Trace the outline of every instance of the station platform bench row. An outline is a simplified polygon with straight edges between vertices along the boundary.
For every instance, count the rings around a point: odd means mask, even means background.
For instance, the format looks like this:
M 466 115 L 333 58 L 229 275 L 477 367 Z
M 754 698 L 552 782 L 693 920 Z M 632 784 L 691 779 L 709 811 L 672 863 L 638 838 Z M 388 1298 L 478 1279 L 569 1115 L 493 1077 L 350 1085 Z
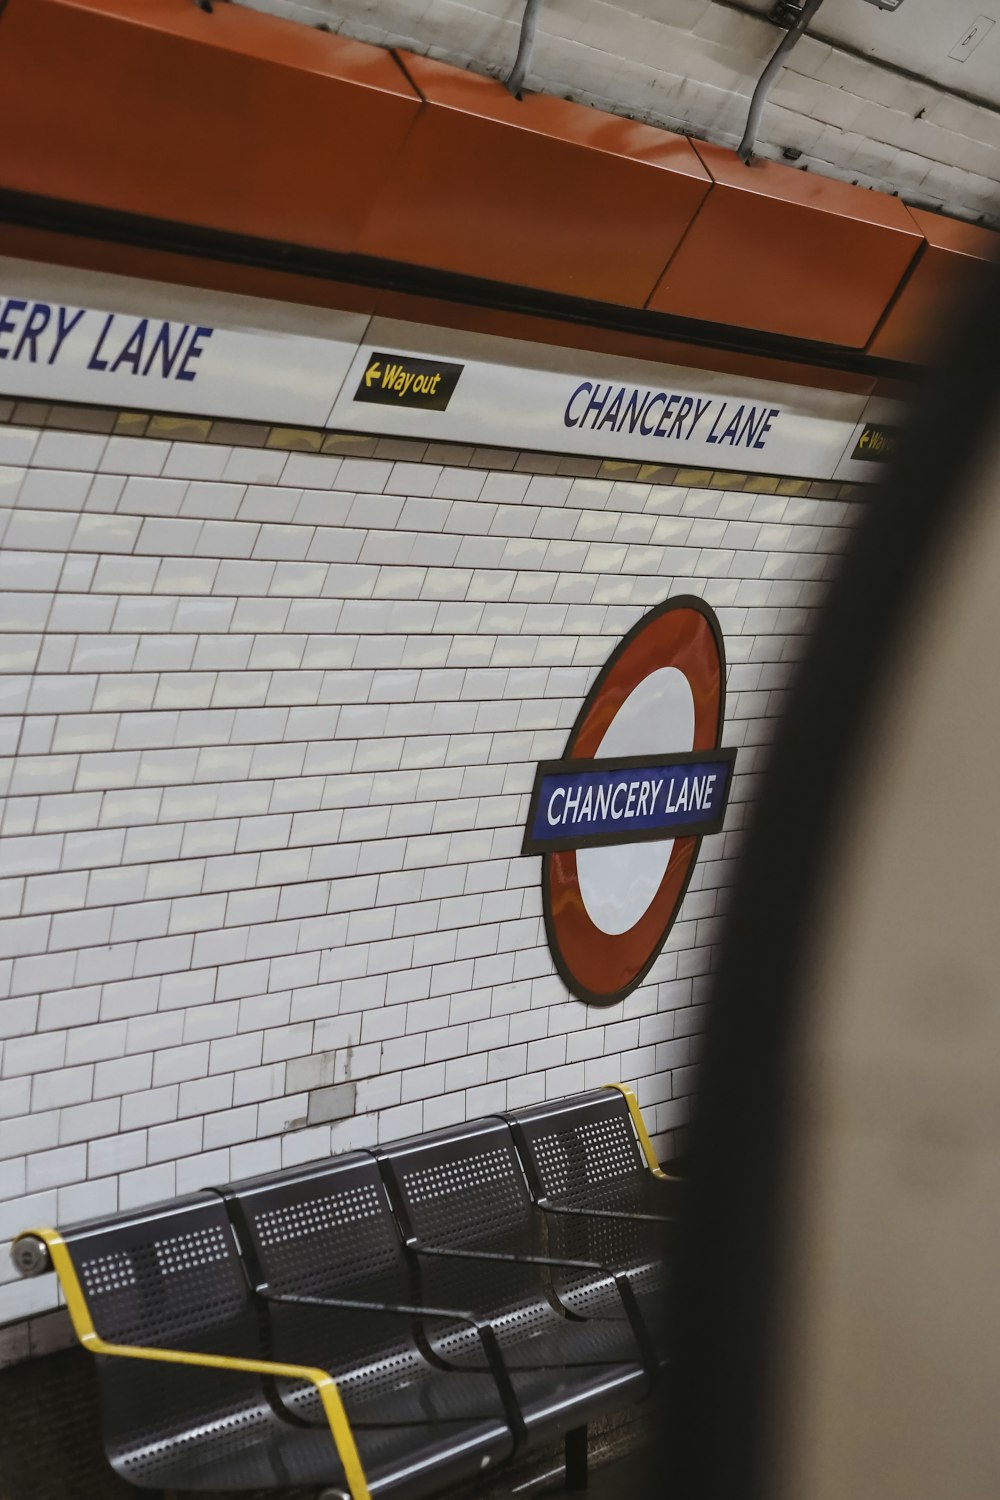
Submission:
M 607 1088 L 193 1195 L 135 1213 L 67 1228 L 25 1230 L 11 1252 L 21 1273 L 58 1275 L 77 1337 L 97 1358 L 105 1451 L 112 1466 L 127 1482 L 163 1493 L 312 1488 L 325 1500 L 417 1500 L 489 1471 L 532 1448 L 565 1439 L 569 1485 L 586 1483 L 586 1423 L 595 1417 L 645 1400 L 667 1360 L 659 1298 L 682 1182 L 661 1172 L 633 1093 L 621 1084 Z

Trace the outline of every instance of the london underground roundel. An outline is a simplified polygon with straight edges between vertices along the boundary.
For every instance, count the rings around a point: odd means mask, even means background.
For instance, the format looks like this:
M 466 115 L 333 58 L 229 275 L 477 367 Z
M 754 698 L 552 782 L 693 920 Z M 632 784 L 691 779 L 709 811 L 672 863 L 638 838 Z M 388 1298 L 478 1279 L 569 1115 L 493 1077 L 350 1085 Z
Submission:
M 588 1003 L 607 1005 L 623 998 L 643 980 L 663 946 L 687 888 L 703 835 L 721 830 L 730 790 L 736 751 L 720 748 L 725 706 L 725 664 L 722 634 L 713 611 L 700 599 L 684 595 L 652 609 L 624 638 L 596 678 L 571 732 L 563 758 L 539 765 L 529 806 L 523 853 L 542 853 L 543 904 L 549 944 L 557 968 L 571 992 Z

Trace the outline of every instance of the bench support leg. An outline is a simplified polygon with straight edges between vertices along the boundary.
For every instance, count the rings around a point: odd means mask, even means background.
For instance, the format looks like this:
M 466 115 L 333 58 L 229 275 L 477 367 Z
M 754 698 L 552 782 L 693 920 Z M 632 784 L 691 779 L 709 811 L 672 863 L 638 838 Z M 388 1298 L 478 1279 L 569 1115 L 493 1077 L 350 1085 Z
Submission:
M 568 1491 L 575 1492 L 585 1491 L 588 1487 L 588 1435 L 586 1425 L 567 1431 L 565 1438 L 565 1486 Z

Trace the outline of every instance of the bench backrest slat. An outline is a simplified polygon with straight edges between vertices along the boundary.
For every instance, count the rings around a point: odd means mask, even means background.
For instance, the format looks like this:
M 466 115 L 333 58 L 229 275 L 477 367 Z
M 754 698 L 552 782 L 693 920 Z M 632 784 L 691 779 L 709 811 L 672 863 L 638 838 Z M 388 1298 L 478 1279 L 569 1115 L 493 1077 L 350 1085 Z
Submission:
M 534 1191 L 543 1197 L 571 1202 L 591 1188 L 608 1184 L 623 1184 L 645 1178 L 648 1173 L 631 1123 L 627 1102 L 617 1089 L 601 1089 L 576 1097 L 533 1106 L 507 1116 L 522 1154 Z
M 167 1348 L 197 1347 L 200 1335 L 249 1320 L 249 1291 L 223 1204 L 212 1195 L 205 1194 L 144 1210 L 129 1218 L 85 1224 L 63 1234 L 78 1275 L 97 1333 L 108 1342 Z
M 501 1119 L 487 1119 L 426 1134 L 395 1145 L 379 1153 L 405 1232 L 425 1243 L 457 1246 L 499 1236 L 524 1224 L 532 1212 L 524 1177 L 509 1128 Z
M 232 1185 L 225 1192 L 253 1280 L 280 1295 L 349 1295 L 351 1289 L 404 1275 L 403 1251 L 376 1160 L 367 1153 L 352 1153 L 315 1167 Z

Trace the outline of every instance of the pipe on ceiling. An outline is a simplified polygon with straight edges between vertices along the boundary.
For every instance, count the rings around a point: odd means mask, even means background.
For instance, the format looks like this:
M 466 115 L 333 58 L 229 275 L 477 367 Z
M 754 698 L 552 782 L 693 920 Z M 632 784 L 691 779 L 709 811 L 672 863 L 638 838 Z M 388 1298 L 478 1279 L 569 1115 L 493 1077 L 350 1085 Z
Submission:
M 744 133 L 736 152 L 745 164 L 749 164 L 753 152 L 762 114 L 775 79 L 783 68 L 788 55 L 806 31 L 810 22 L 822 4 L 822 0 L 806 0 L 799 14 L 781 41 L 760 75 L 751 99 Z
M 516 97 L 520 96 L 529 67 L 534 46 L 541 0 L 526 0 L 516 58 L 510 74 L 506 81 L 506 87 L 510 93 Z

